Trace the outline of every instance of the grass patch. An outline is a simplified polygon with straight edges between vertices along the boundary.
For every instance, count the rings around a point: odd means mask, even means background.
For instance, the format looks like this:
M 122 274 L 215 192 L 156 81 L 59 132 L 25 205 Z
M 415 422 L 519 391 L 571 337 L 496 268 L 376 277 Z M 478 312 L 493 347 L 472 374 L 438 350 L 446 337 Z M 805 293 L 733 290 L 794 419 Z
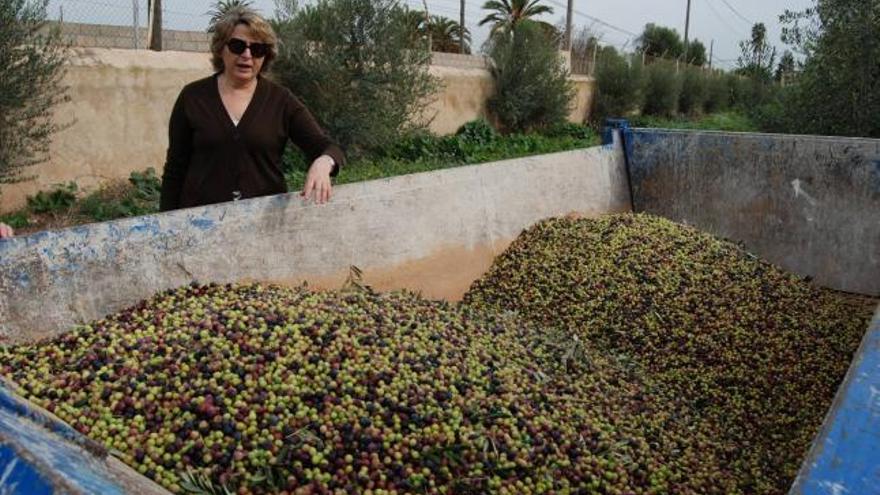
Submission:
M 154 169 L 150 168 L 143 172 L 133 172 L 127 181 L 122 180 L 108 181 L 95 191 L 81 198 L 76 197 L 78 186 L 74 183 L 57 185 L 51 190 L 39 192 L 27 198 L 27 207 L 1 216 L 0 221 L 8 224 L 13 227 L 18 235 L 44 230 L 61 228 L 88 223 L 97 222 L 142 215 L 158 212 L 159 204 L 160 182 Z
M 335 180 L 336 185 L 384 178 L 528 156 L 558 152 L 598 145 L 600 141 L 597 134 L 586 126 L 571 124 L 560 126 L 541 134 L 521 134 L 499 135 L 483 121 L 475 121 L 463 126 L 456 135 L 439 137 L 426 134 L 410 136 L 383 151 L 371 156 L 352 159 Z M 302 190 L 308 165 L 299 153 L 291 152 L 285 156 L 286 179 L 289 191 Z
M 154 169 L 150 168 L 144 172 L 132 172 L 128 182 L 119 181 L 107 183 L 97 191 L 82 199 L 78 204 L 79 213 L 93 221 L 106 221 L 114 219 L 144 215 L 158 212 L 161 187 L 161 182 Z
M 24 211 L 18 211 L 3 215 L 0 215 L 0 223 L 5 223 L 16 230 L 20 230 L 29 227 L 30 223 L 27 213 Z
M 631 118 L 631 124 L 635 127 L 664 128 L 673 129 L 706 130 L 712 130 L 736 132 L 759 132 L 758 126 L 746 115 L 736 112 L 720 112 L 696 117 L 685 117 L 665 118 L 650 116 L 642 116 Z

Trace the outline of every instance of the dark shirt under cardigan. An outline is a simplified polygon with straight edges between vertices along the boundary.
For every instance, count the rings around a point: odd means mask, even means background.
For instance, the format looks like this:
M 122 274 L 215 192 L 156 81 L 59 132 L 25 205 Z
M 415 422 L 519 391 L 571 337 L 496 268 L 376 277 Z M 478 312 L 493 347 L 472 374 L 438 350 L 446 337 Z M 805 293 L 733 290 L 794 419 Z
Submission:
M 173 108 L 169 126 L 169 146 L 163 174 L 160 205 L 162 211 L 287 192 L 281 165 L 283 151 L 289 139 L 305 153 L 309 163 L 324 153 L 336 162 L 330 175 L 335 176 L 345 160 L 343 152 L 325 133 L 305 106 L 287 89 L 261 76 L 251 101 L 237 126 L 233 123 L 222 102 L 215 75 L 185 85 Z

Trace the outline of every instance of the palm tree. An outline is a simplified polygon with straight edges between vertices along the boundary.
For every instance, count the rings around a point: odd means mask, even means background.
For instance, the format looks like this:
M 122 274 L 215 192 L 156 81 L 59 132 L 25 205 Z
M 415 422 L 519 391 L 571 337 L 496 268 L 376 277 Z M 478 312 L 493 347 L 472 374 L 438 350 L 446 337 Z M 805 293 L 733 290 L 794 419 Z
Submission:
M 428 32 L 426 28 L 426 22 L 425 13 L 420 11 L 414 10 L 404 6 L 402 14 L 401 21 L 406 27 L 407 32 L 409 33 L 410 43 L 412 48 L 420 47 L 425 49 Z
M 430 22 L 429 29 L 431 33 L 432 47 L 432 51 L 454 53 L 470 53 L 469 45 L 471 38 L 469 30 L 465 27 L 462 33 L 459 23 L 443 16 L 432 16 Z M 461 45 L 463 40 L 464 46 Z
M 238 7 L 244 7 L 248 8 L 252 6 L 252 2 L 249 0 L 218 0 L 213 4 L 212 9 L 206 14 L 211 16 L 207 32 L 213 32 L 215 24 L 228 12 L 233 8 Z
M 553 8 L 545 5 L 539 5 L 541 0 L 489 0 L 483 4 L 483 9 L 493 11 L 484 18 L 479 24 L 481 26 L 489 23 L 493 23 L 492 32 L 502 29 L 510 29 L 523 20 L 528 19 L 543 14 L 553 14 Z

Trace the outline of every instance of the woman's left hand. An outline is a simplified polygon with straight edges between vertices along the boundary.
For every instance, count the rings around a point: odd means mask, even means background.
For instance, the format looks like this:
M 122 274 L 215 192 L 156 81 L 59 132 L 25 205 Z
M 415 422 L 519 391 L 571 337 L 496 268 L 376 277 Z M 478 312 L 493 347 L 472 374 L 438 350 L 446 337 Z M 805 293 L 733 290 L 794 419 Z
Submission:
M 329 155 L 322 155 L 315 160 L 310 166 L 301 195 L 307 202 L 314 193 L 315 203 L 322 204 L 330 200 L 332 186 L 331 185 L 330 174 L 334 166 L 334 161 Z

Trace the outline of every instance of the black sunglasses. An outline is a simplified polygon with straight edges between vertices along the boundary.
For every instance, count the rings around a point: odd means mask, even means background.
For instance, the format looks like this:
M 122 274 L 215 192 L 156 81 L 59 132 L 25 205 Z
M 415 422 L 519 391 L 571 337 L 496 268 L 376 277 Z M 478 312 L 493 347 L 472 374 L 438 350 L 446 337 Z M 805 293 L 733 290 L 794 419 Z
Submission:
M 226 45 L 232 54 L 239 55 L 244 53 L 245 49 L 250 49 L 251 56 L 255 58 L 263 58 L 269 53 L 271 46 L 270 44 L 262 43 L 253 43 L 249 44 L 243 40 L 236 38 L 231 38 Z

